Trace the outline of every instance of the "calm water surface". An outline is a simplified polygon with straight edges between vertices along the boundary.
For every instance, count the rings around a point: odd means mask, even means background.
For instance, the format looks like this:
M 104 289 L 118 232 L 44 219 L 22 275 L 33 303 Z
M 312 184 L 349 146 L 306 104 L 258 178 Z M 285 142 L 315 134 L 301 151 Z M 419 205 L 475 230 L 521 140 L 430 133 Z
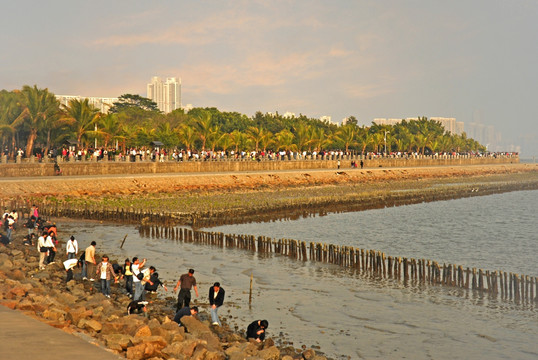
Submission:
M 269 320 L 269 336 L 283 336 L 293 342 L 293 346 L 318 346 L 329 356 L 340 359 L 538 359 L 538 310 L 532 305 L 485 297 L 471 291 L 416 285 L 407 285 L 389 280 L 374 280 L 350 270 L 331 265 L 303 263 L 275 255 L 261 255 L 239 250 L 181 243 L 165 239 L 141 238 L 135 228 L 130 226 L 75 222 L 59 223 L 65 235 L 75 234 L 84 248 L 94 239 L 98 242 L 97 251 L 120 259 L 136 256 L 148 258 L 148 265 L 156 266 L 162 278 L 172 288 L 180 275 L 190 267 L 195 268 L 200 290 L 199 303 L 206 304 L 208 288 L 215 281 L 221 281 L 227 296 L 220 313 L 230 325 L 243 330 L 251 320 L 265 318 Z M 241 233 L 347 245 L 384 251 L 389 255 L 422 258 L 490 269 L 497 269 L 537 276 L 536 257 L 538 250 L 536 213 L 538 201 L 538 191 L 527 191 L 361 212 L 331 215 L 294 221 L 227 226 L 211 229 L 228 233 Z M 248 291 L 251 272 L 254 277 L 253 306 L 248 306 Z M 121 251 L 119 246 L 125 234 L 129 235 Z

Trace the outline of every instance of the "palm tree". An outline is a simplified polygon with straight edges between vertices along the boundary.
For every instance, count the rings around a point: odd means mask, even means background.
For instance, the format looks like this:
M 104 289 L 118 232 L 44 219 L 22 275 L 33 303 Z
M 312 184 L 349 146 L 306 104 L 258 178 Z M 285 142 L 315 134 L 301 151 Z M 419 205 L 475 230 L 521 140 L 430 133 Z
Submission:
M 212 122 L 211 113 L 205 111 L 200 113 L 195 122 L 199 137 L 202 142 L 202 151 L 204 151 L 206 143 L 212 132 Z
M 304 124 L 302 122 L 297 125 L 293 127 L 295 136 L 295 142 L 299 151 L 303 151 L 309 144 L 311 140 L 312 140 L 310 136 L 311 132 L 310 128 L 312 127 Z
M 255 146 L 255 150 L 257 154 L 259 149 L 260 145 L 261 143 L 265 152 L 265 149 L 272 134 L 268 131 L 266 130 L 262 127 L 250 126 L 247 130 L 246 135 L 251 139 Z
M 277 150 L 293 151 L 297 151 L 297 146 L 294 142 L 294 138 L 295 138 L 294 134 L 290 131 L 286 129 L 284 129 L 275 135 L 276 137 L 276 144 Z
M 319 153 L 329 142 L 329 140 L 325 133 L 325 130 L 322 128 L 314 128 L 314 126 L 311 130 L 310 134 L 310 138 L 309 147 L 310 145 L 309 151 L 313 146 L 313 149 Z
M 232 145 L 236 146 L 235 147 L 235 153 L 238 153 L 239 149 L 243 150 L 245 149 L 247 145 L 248 139 L 247 135 L 243 133 L 238 130 L 234 130 L 230 135 Z
M 367 131 L 363 131 L 360 137 L 359 136 L 359 141 L 361 148 L 361 154 L 365 155 L 364 154 L 367 147 L 369 145 L 374 143 L 374 139 L 373 134 L 372 134 L 368 131 L 365 129 Z
M 107 148 L 110 142 L 119 139 L 122 128 L 122 126 L 116 113 L 110 113 L 100 118 L 98 123 L 98 127 L 97 134 L 103 138 L 105 148 Z
M 337 132 L 334 135 L 334 139 L 344 145 L 346 154 L 348 151 L 350 146 L 358 146 L 358 141 L 356 140 L 357 134 L 357 127 L 351 123 L 350 125 L 346 125 L 339 128 Z
M 83 137 L 86 140 L 87 135 L 91 135 L 98 136 L 94 128 L 100 117 L 100 113 L 99 110 L 90 104 L 88 99 L 81 100 L 73 99 L 69 101 L 66 111 L 67 119 L 74 131 L 78 143 L 82 144 Z
M 193 127 L 189 126 L 190 125 L 183 124 L 178 128 L 178 132 L 179 140 L 184 144 L 186 149 L 190 152 L 194 147 L 195 142 L 198 137 L 198 135 Z
M 38 136 L 39 131 L 43 129 L 47 125 L 46 120 L 50 117 L 57 116 L 59 109 L 59 103 L 56 99 L 55 96 L 46 89 L 38 89 L 36 85 L 32 87 L 25 85 L 22 90 L 24 109 L 20 116 L 16 120 L 13 124 L 15 127 L 24 124 L 28 127 L 29 131 L 26 147 L 26 153 L 28 157 L 32 154 L 35 142 Z

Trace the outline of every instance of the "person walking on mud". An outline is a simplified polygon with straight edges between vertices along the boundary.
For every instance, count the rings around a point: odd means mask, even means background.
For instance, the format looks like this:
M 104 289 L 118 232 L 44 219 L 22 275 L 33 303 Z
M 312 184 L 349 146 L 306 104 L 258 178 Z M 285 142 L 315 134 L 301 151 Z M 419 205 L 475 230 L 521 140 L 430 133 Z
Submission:
M 194 269 L 189 269 L 188 274 L 182 274 L 175 287 L 173 291 L 177 291 L 178 288 L 181 288 L 178 294 L 177 311 L 184 307 L 188 307 L 190 303 L 191 297 L 191 293 L 190 291 L 193 287 L 197 298 L 199 295 L 195 277 L 193 276 L 194 272 Z

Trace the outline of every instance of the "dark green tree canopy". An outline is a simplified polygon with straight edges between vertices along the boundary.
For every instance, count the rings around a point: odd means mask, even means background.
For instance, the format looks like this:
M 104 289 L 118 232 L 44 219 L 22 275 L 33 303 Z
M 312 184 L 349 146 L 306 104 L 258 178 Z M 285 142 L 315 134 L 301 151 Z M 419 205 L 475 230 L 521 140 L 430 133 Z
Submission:
M 156 103 L 151 100 L 151 99 L 143 97 L 139 95 L 128 94 L 124 94 L 120 96 L 118 101 L 113 103 L 113 105 L 108 112 L 116 113 L 135 108 L 153 112 L 160 112 Z

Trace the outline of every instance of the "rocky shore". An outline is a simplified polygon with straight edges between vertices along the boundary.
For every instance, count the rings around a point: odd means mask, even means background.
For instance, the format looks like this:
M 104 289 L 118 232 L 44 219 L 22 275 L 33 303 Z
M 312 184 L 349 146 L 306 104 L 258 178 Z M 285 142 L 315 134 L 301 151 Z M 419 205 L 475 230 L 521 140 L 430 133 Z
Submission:
M 262 343 L 247 341 L 242 334 L 232 331 L 225 323 L 220 327 L 211 325 L 208 311 L 201 308 L 197 317 L 185 317 L 181 320 L 185 326 L 181 327 L 171 320 L 173 315 L 167 302 L 154 296 L 149 298 L 148 315 L 136 314 L 127 315 L 127 306 L 130 300 L 118 283 L 112 286 L 112 297 L 108 298 L 100 293 L 98 282 L 81 281 L 79 276 L 65 284 L 66 275 L 59 250 L 56 262 L 48 265 L 45 270 L 37 271 L 39 255 L 35 247 L 22 245 L 22 237 L 19 233 L 8 246 L 0 245 L 0 305 L 22 312 L 68 333 L 82 333 L 87 335 L 95 345 L 104 347 L 110 351 L 128 359 L 164 359 L 235 360 L 244 359 L 255 360 L 292 359 L 325 360 L 324 356 L 318 354 L 312 349 L 277 348 L 270 337 Z M 33 346 L 30 340 L 27 346 Z

